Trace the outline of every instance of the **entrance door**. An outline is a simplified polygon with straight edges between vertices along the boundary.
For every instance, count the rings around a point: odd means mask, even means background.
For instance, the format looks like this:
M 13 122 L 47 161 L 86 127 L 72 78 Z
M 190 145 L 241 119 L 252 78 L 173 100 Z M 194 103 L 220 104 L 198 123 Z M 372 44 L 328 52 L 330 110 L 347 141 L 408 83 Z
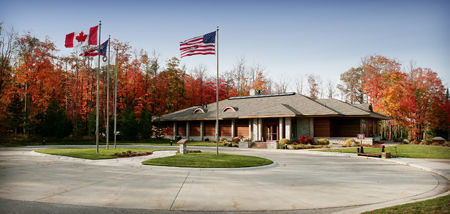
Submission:
M 277 141 L 279 137 L 278 132 L 278 124 L 269 124 L 267 125 L 266 126 L 266 141 Z

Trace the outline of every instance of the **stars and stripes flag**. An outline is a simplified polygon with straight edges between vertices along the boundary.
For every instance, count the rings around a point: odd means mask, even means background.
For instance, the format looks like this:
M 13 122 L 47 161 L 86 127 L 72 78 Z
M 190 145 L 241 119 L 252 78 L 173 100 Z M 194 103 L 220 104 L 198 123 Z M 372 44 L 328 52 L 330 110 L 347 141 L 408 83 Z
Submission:
M 182 42 L 180 42 L 180 50 L 181 58 L 188 56 L 199 55 L 215 55 L 215 43 L 216 31 L 200 36 L 189 39 Z
M 98 54 L 98 47 L 94 47 L 96 48 L 93 48 L 85 52 L 80 54 L 80 56 L 97 56 Z M 105 41 L 100 47 L 100 55 L 105 56 L 106 56 L 107 49 L 109 40 Z

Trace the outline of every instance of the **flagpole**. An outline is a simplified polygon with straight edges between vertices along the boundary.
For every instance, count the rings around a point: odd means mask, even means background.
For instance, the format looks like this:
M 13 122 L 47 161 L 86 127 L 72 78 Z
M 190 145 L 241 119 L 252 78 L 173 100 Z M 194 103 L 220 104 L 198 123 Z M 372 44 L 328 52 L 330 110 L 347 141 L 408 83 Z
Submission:
M 110 82 L 109 75 L 110 57 L 110 36 L 109 34 L 108 45 L 108 59 L 107 76 L 107 113 L 106 134 L 106 149 L 109 150 L 109 94 L 110 88 L 109 90 Z
M 99 29 L 98 48 L 98 61 L 97 80 L 97 88 L 96 105 L 96 153 L 99 153 L 99 91 L 100 67 L 100 50 L 101 32 L 101 20 L 100 21 L 99 25 Z
M 117 116 L 117 75 L 118 71 L 117 69 L 118 53 L 118 49 L 116 49 L 115 69 L 115 81 L 114 98 L 114 148 L 116 148 L 116 140 L 117 132 L 116 128 L 117 120 L 116 114 Z
M 216 46 L 216 53 L 217 61 L 216 59 L 217 64 L 217 68 L 216 87 L 216 154 L 218 157 L 219 153 L 219 149 L 218 147 L 219 139 L 219 119 L 218 121 L 219 115 L 219 26 L 217 26 L 216 34 L 217 38 Z

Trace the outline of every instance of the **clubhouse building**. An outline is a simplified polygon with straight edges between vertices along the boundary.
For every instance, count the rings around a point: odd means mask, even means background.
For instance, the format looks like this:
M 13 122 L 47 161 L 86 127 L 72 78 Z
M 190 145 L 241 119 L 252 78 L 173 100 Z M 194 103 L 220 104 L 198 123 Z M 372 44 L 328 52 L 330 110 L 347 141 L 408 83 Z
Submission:
M 373 144 L 373 141 L 379 141 L 379 120 L 390 120 L 388 116 L 373 112 L 371 104 L 363 104 L 353 105 L 334 99 L 313 99 L 293 92 L 280 94 L 263 95 L 259 90 L 251 90 L 250 96 L 234 97 L 204 106 L 197 106 L 164 115 L 160 119 L 165 123 L 164 133 L 166 138 L 173 139 L 180 137 L 195 141 L 215 140 L 216 105 L 219 104 L 219 137 L 230 140 L 234 137 L 242 136 L 257 142 L 271 142 L 278 141 L 283 138 L 288 138 L 295 142 L 300 135 L 314 137 L 315 141 L 321 138 L 327 138 L 333 143 L 342 143 L 349 138 L 356 138 L 358 134 L 365 134 L 364 144 Z

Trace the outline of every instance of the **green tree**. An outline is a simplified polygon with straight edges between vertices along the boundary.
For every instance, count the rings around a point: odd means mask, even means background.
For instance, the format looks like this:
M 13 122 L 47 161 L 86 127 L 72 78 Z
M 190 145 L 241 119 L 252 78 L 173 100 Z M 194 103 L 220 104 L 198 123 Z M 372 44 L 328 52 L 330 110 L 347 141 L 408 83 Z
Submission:
M 142 109 L 139 123 L 140 125 L 140 131 L 142 139 L 150 139 L 153 133 L 152 127 L 153 129 L 152 122 L 152 117 L 149 113 L 147 107 L 146 107 Z
M 123 112 L 122 114 L 122 118 L 120 122 L 121 130 L 120 129 L 122 139 L 131 141 L 139 139 L 138 138 L 139 130 L 139 126 L 138 121 L 137 121 L 133 110 L 131 107 L 127 107 Z
M 79 137 L 83 135 L 84 133 L 83 126 L 84 122 L 81 116 L 79 115 L 77 118 L 76 123 L 75 121 L 73 129 L 74 135 L 74 136 Z
M 40 126 L 40 134 L 44 137 L 56 137 L 60 138 L 69 136 L 73 128 L 72 124 L 68 119 L 68 117 L 64 110 L 60 107 L 60 103 L 56 99 L 52 99 L 50 104 L 44 114 L 43 119 Z
M 20 98 L 18 94 L 14 94 L 14 96 L 10 104 L 8 105 L 7 110 L 9 113 L 7 119 L 11 125 L 14 130 L 15 136 L 17 136 L 17 131 L 20 125 L 23 123 L 24 119 L 24 114 L 23 110 L 24 106 L 24 103 Z
M 95 136 L 96 128 L 96 111 L 94 111 L 91 115 L 88 121 L 88 135 L 91 136 Z M 100 125 L 104 123 L 103 122 L 102 117 L 99 117 L 99 133 L 102 133 L 103 131 L 104 130 L 102 125 Z

